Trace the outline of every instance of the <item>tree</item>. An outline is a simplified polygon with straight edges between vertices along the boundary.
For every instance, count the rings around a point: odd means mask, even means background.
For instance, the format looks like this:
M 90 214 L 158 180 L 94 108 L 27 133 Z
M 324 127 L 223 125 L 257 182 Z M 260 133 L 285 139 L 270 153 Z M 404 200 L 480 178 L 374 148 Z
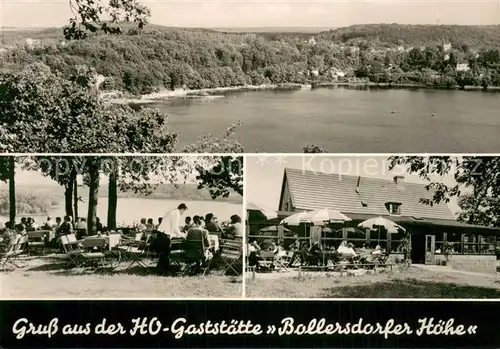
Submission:
M 78 189 L 77 176 L 81 173 L 85 163 L 84 158 L 71 156 L 52 157 L 40 156 L 31 158 L 32 161 L 28 161 L 24 162 L 24 168 L 33 171 L 39 171 L 45 176 L 50 178 L 55 181 L 60 185 L 64 187 L 65 207 L 65 215 L 72 217 L 75 222 L 78 217 Z
M 328 151 L 327 150 L 320 147 L 316 145 L 309 145 L 303 148 L 303 153 L 328 153 Z
M 15 180 L 15 164 L 16 164 L 14 156 L 7 156 L 5 157 L 0 157 L 0 181 L 8 182 L 9 186 L 9 218 L 10 222 L 15 222 L 16 214 L 16 203 Z
M 94 33 L 101 31 L 106 34 L 118 34 L 122 32 L 120 25 L 123 22 L 134 22 L 138 29 L 142 29 L 148 22 L 150 15 L 150 10 L 146 6 L 142 5 L 136 0 L 110 0 L 106 5 L 102 5 L 100 1 L 90 0 L 69 0 L 70 9 L 73 15 L 69 20 L 69 26 L 64 27 L 63 34 L 67 40 L 79 39 L 83 39 L 87 37 L 89 33 Z
M 433 156 L 429 157 L 411 156 L 394 156 L 389 159 L 391 169 L 398 165 L 404 166 L 409 174 L 415 174 L 429 182 L 426 189 L 434 191 L 432 199 L 420 199 L 423 204 L 431 205 L 438 204 L 442 202 L 447 203 L 454 197 L 458 199 L 458 203 L 462 211 L 459 216 L 459 220 L 472 224 L 500 227 L 500 159 L 496 157 L 485 157 L 471 156 L 463 157 Z M 452 175 L 456 184 L 449 186 L 443 183 L 442 176 Z
M 205 167 L 199 164 L 196 167 L 198 174 L 196 178 L 198 181 L 198 189 L 206 188 L 205 187 L 209 189 L 212 198 L 223 197 L 228 197 L 232 190 L 242 196 L 243 196 L 243 157 L 221 156 L 216 164 L 209 167 Z

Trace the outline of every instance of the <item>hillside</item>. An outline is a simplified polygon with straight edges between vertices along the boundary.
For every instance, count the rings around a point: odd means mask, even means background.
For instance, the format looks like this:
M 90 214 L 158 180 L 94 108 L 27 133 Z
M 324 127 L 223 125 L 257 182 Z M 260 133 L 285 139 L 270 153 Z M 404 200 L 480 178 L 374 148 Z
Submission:
M 31 214 L 44 213 L 54 205 L 60 204 L 64 198 L 64 191 L 62 187 L 57 185 L 43 185 L 39 186 L 31 185 L 17 185 L 16 189 L 17 205 L 19 214 Z M 198 190 L 196 184 L 181 184 L 177 186 L 168 184 L 164 184 L 157 187 L 151 195 L 146 195 L 118 192 L 118 198 L 145 198 L 196 201 L 211 201 L 210 192 L 206 189 Z M 8 187 L 4 183 L 0 183 L 0 215 L 4 215 L 8 214 Z M 236 193 L 232 193 L 228 198 L 219 198 L 214 201 L 242 204 L 242 197 Z M 105 185 L 101 185 L 99 192 L 99 197 L 107 197 L 109 188 Z M 88 197 L 88 192 L 87 188 L 80 188 L 79 194 L 84 201 Z
M 29 36 L 33 39 L 46 38 L 40 42 L 32 42 L 9 49 L 0 54 L 1 65 L 8 70 L 19 70 L 35 62 L 42 62 L 56 72 L 69 76 L 77 65 L 85 65 L 95 68 L 96 72 L 107 78 L 101 86 L 103 90 L 124 91 L 134 95 L 147 94 L 164 89 L 174 90 L 179 88 L 198 89 L 255 85 L 269 85 L 369 81 L 377 83 L 400 84 L 413 84 L 438 87 L 450 87 L 470 85 L 500 87 L 500 26 L 475 26 L 374 24 L 345 27 L 320 33 L 312 41 L 310 33 L 261 32 L 257 33 L 231 33 L 205 29 L 185 29 L 150 25 L 143 33 L 129 27 L 120 35 L 94 35 L 85 40 L 63 42 L 61 29 L 49 29 Z M 5 42 L 26 42 L 20 39 L 26 32 L 5 31 Z M 458 63 L 470 65 L 470 74 L 457 73 Z M 444 49 L 444 43 L 451 43 L 451 48 Z M 337 80 L 340 71 L 342 78 Z
M 328 31 L 320 34 L 319 37 L 332 41 L 351 42 L 358 39 L 385 44 L 397 45 L 403 43 L 409 45 L 435 45 L 450 42 L 454 47 L 459 48 L 464 44 L 476 48 L 481 48 L 495 46 L 500 46 L 500 25 L 490 26 L 472 26 L 450 25 L 412 25 L 390 24 L 371 24 L 369 25 L 355 25 Z

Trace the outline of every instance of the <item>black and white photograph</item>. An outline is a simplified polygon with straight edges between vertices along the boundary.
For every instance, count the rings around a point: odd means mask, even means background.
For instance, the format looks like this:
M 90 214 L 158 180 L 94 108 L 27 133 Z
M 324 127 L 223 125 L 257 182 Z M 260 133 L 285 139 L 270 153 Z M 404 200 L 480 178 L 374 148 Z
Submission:
M 60 0 L 47 2 L 42 0 L 20 1 L 4 0 L 1 7 L 0 82 L 2 109 L 0 116 L 0 145 L 8 152 L 135 152 L 292 153 L 313 152 L 348 153 L 470 153 L 487 153 L 499 150 L 500 56 L 499 1 L 339 1 L 252 1 L 212 0 L 208 1 L 130 0 L 118 1 Z M 130 139 L 132 134 L 141 134 L 140 139 Z
M 196 156 L 174 157 L 139 157 L 59 156 L 10 157 L 0 157 L 0 195 L 1 269 L 2 299 L 87 298 L 221 298 L 242 297 L 243 206 L 243 159 L 239 157 L 208 157 Z
M 500 157 L 454 156 L 368 156 L 362 157 L 310 155 L 284 157 L 266 156 L 247 156 L 245 171 L 247 224 L 246 273 L 246 296 L 261 298 L 498 298 L 500 294 L 500 277 L 498 273 L 500 250 L 499 189 Z

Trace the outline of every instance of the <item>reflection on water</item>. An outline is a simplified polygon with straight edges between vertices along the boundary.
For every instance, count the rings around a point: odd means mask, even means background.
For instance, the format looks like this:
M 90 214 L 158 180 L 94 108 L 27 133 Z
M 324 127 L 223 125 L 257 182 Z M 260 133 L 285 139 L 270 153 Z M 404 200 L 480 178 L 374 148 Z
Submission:
M 220 134 L 230 125 L 240 120 L 243 125 L 237 129 L 237 136 L 247 151 L 288 152 L 301 152 L 304 145 L 315 144 L 334 152 L 500 152 L 499 134 L 500 128 L 500 93 L 449 90 L 365 89 L 326 88 L 321 89 L 286 91 L 257 91 L 227 94 L 225 98 L 209 100 L 178 100 L 161 102 L 155 106 L 170 115 L 168 121 L 172 131 L 179 131 L 181 135 L 179 147 L 193 143 L 203 133 Z

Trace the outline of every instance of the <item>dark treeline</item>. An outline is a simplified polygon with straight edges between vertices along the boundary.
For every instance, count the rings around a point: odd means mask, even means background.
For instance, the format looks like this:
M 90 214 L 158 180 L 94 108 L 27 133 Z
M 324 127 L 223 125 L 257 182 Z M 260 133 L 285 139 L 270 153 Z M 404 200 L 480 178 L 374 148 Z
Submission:
M 242 203 L 242 197 L 232 191 L 230 197 L 219 197 L 215 199 L 211 198 L 209 190 L 205 188 L 201 189 L 197 189 L 197 184 L 186 184 L 182 183 L 177 185 L 171 184 L 160 184 L 152 190 L 151 194 L 145 195 L 141 193 L 129 192 L 117 192 L 118 198 L 137 198 L 194 201 L 216 201 L 240 204 Z M 64 190 L 59 186 L 24 186 L 20 185 L 16 193 L 16 209 L 19 214 L 46 214 L 55 206 L 63 204 L 64 196 Z M 8 187 L 0 187 L 0 215 L 9 215 L 9 208 Z M 108 185 L 101 185 L 99 189 L 99 197 L 108 197 Z M 88 200 L 87 191 L 82 191 L 81 200 Z
M 192 89 L 271 84 L 326 82 L 366 82 L 402 84 L 420 84 L 445 87 L 470 85 L 485 86 L 500 86 L 500 26 L 479 26 L 475 27 L 451 26 L 364 25 L 338 29 L 316 35 L 313 40 L 309 35 L 299 35 L 291 33 L 228 33 L 199 29 L 179 29 L 151 26 L 141 33 L 131 29 L 120 35 L 95 35 L 84 40 L 67 42 L 60 39 L 55 39 L 47 32 L 48 39 L 42 42 L 19 45 L 14 49 L 7 49 L 1 56 L 3 67 L 10 69 L 16 69 L 37 61 L 42 61 L 53 70 L 68 74 L 75 65 L 86 65 L 94 67 L 98 73 L 106 77 L 102 89 L 127 91 L 136 94 L 145 94 L 164 88 L 173 89 L 182 87 Z M 469 68 L 463 69 L 465 63 Z

